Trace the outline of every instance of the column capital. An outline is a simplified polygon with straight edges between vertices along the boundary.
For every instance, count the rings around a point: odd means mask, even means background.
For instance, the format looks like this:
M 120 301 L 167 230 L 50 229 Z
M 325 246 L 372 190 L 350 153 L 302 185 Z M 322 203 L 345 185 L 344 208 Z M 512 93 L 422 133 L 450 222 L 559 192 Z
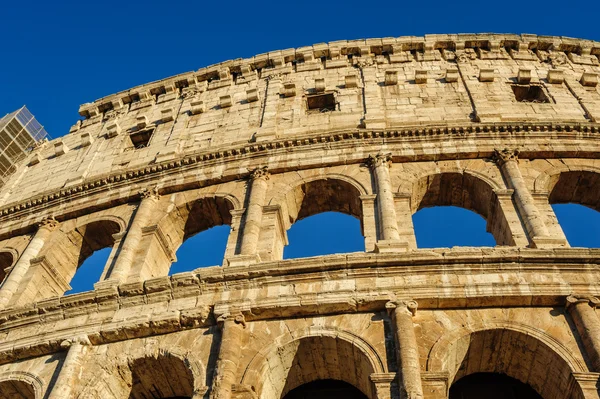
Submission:
M 494 153 L 492 158 L 494 162 L 499 165 L 503 165 L 505 163 L 509 161 L 518 161 L 518 157 L 519 151 L 516 149 L 503 148 L 505 149 L 494 149 Z
M 568 308 L 574 305 L 581 303 L 585 303 L 589 304 L 590 307 L 595 308 L 599 306 L 600 306 L 600 299 L 597 298 L 593 296 L 573 295 L 569 295 L 566 299 L 566 307 Z
M 385 306 L 390 314 L 394 312 L 394 310 L 399 309 L 405 310 L 411 314 L 411 316 L 415 316 L 417 311 L 418 305 L 417 301 L 411 300 L 399 300 L 395 301 L 394 300 L 387 302 Z
M 141 200 L 145 199 L 150 198 L 158 200 L 160 197 L 158 186 L 153 188 L 145 188 L 141 189 L 138 193 L 140 197 Z
M 270 176 L 270 174 L 268 170 L 268 166 L 261 166 L 263 167 L 258 167 L 250 171 L 249 179 L 252 180 L 260 179 L 269 180 Z
M 220 315 L 217 319 L 217 324 L 222 328 L 224 327 L 224 323 L 227 322 L 234 322 L 235 324 L 239 324 L 244 328 L 246 327 L 246 323 L 244 315 L 241 313 L 231 314 L 228 313 Z
M 384 164 L 389 167 L 391 165 L 392 161 L 392 157 L 391 153 L 379 153 L 375 155 L 369 155 L 365 163 L 369 167 L 373 169 L 380 165 Z
M 39 229 L 43 228 L 50 231 L 54 231 L 59 225 L 60 223 L 53 217 L 49 217 L 51 218 L 46 218 L 44 219 L 37 225 Z

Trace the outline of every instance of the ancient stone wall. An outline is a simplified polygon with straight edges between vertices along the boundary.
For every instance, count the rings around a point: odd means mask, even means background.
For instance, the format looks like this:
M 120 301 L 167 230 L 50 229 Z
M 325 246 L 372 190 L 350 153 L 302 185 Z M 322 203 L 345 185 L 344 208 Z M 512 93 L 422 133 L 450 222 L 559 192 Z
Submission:
M 0 190 L 0 352 L 0 396 L 20 398 L 281 398 L 296 388 L 316 380 L 336 379 L 352 385 L 369 398 L 446 398 L 453 381 L 478 372 L 502 373 L 529 385 L 545 399 L 597 398 L 600 367 L 600 320 L 597 315 L 600 250 L 570 247 L 550 204 L 572 202 L 600 210 L 600 43 L 576 39 L 527 35 L 432 35 L 339 42 L 268 53 L 244 60 L 231 61 L 127 90 L 81 106 L 82 117 L 66 136 L 38 146 Z M 288 230 L 296 221 L 326 211 L 341 212 L 360 219 L 365 252 L 282 260 Z M 496 247 L 418 249 L 411 216 L 424 207 L 455 205 L 482 215 Z M 223 264 L 169 276 L 178 249 L 188 237 L 223 223 L 231 227 Z M 96 249 L 113 249 L 93 291 L 64 296 L 77 269 Z

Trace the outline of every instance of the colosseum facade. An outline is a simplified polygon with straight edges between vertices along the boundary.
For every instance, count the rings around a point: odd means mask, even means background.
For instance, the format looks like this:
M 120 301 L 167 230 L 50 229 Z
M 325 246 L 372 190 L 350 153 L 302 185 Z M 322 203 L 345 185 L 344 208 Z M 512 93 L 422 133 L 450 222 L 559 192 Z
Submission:
M 343 397 L 348 398 L 476 398 L 477 386 L 487 388 L 488 398 L 598 399 L 600 370 L 599 249 L 571 248 L 550 205 L 575 202 L 600 211 L 600 42 L 559 37 L 485 34 L 481 35 L 436 35 L 335 42 L 273 52 L 227 62 L 129 89 L 80 106 L 81 118 L 64 137 L 39 144 L 19 166 L 0 190 L 0 385 L 0 397 L 23 399 L 134 399 L 165 398 L 258 399 Z M 288 230 L 298 220 L 326 211 L 340 212 L 359 218 L 365 251 L 298 259 L 282 259 Z M 417 248 L 411 215 L 423 208 L 450 204 L 481 214 L 497 244 L 493 247 Z M 231 228 L 222 265 L 170 275 L 179 245 L 195 234 L 223 223 Z M 97 249 L 112 248 L 100 279 L 91 291 L 64 296 L 80 264 Z M 503 377 L 512 393 L 503 393 L 503 383 L 472 380 L 452 396 L 450 388 L 476 375 Z

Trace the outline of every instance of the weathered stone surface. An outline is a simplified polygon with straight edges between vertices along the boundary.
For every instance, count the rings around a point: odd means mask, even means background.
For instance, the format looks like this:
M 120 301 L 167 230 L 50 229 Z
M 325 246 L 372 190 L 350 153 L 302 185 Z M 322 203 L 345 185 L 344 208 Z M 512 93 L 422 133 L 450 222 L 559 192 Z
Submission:
M 36 148 L 0 190 L 0 368 L 0 398 L 280 398 L 304 384 L 321 379 L 343 380 L 370 398 L 446 398 L 453 381 L 478 372 L 503 373 L 530 385 L 545 399 L 596 399 L 600 364 L 600 321 L 596 310 L 600 276 L 600 249 L 570 248 L 550 204 L 575 202 L 600 211 L 600 134 L 599 43 L 569 38 L 487 34 L 483 35 L 436 35 L 337 42 L 275 52 L 223 63 L 110 95 L 80 108 L 83 118 L 67 136 Z M 341 212 L 360 219 L 365 252 L 282 260 L 288 229 L 297 221 L 324 211 Z M 497 246 L 418 249 L 411 215 L 427 206 L 460 206 L 482 215 Z M 222 264 L 169 276 L 178 248 L 191 236 L 218 225 L 231 226 Z M 91 292 L 63 296 L 79 267 L 95 250 L 112 248 L 101 277 Z

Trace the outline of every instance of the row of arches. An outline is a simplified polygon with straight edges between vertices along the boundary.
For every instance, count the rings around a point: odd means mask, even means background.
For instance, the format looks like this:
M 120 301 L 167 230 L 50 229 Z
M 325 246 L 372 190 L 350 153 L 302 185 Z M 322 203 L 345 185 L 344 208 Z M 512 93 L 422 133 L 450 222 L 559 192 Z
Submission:
M 239 253 L 244 218 L 242 201 L 229 194 L 216 192 L 198 196 L 184 192 L 160 200 L 140 239 L 142 248 L 136 251 L 131 273 L 134 278 L 143 279 L 194 269 L 200 266 L 198 258 L 214 260 L 203 264 L 222 264 L 224 259 Z M 265 203 L 258 250 L 264 261 L 313 255 L 305 252 L 306 244 L 298 251 L 284 249 L 295 225 L 300 226 L 312 218 L 317 223 L 299 235 L 306 236 L 318 229 L 321 233 L 325 226 L 337 226 L 337 230 L 331 231 L 327 234 L 345 245 L 340 251 L 369 251 L 380 237 L 377 225 L 377 206 L 364 186 L 348 176 L 324 174 L 305 180 L 288 190 L 277 190 L 277 183 L 272 189 L 280 193 Z M 478 174 L 465 172 L 446 172 L 421 177 L 413 184 L 410 198 L 403 196 L 396 199 L 399 229 L 415 247 L 433 247 L 436 245 L 420 245 L 419 231 L 440 231 L 439 214 L 424 220 L 428 228 L 419 228 L 419 218 L 431 209 L 451 209 L 453 213 L 459 208 L 473 213 L 481 231 L 483 218 L 488 234 L 483 234 L 483 245 L 516 245 L 523 240 L 523 222 L 516 217 L 510 197 L 500 197 L 498 184 Z M 61 273 L 53 292 L 58 296 L 80 284 L 76 272 L 87 259 L 81 278 L 87 277 L 87 284 L 75 291 L 90 289 L 93 283 L 110 278 L 135 215 L 118 218 L 106 213 L 59 229 L 46 244 L 38 261 L 48 263 Z M 596 211 L 600 210 L 600 201 L 592 194 L 600 191 L 600 176 L 590 171 L 568 171 L 553 177 L 549 183 L 552 189 L 547 196 L 549 204 L 576 203 Z M 17 260 L 12 252 L 0 249 L 0 270 L 8 271 Z M 464 213 L 458 215 L 450 233 L 456 237 L 465 236 L 459 228 L 469 224 Z M 548 221 L 555 217 L 550 208 L 543 211 Z M 202 244 L 198 240 L 204 231 L 209 242 Z M 341 213 L 351 218 L 344 226 L 340 217 Z M 295 238 L 290 243 L 301 242 L 301 238 Z M 31 284 L 40 283 L 33 276 Z M 598 235 L 586 234 L 589 239 Z M 95 267 L 95 275 L 89 269 Z M 214 258 L 206 257 L 211 252 Z M 192 250 L 186 254 L 187 246 Z
M 472 331 L 461 329 L 441 338 L 432 348 L 424 373 L 432 373 L 444 387 L 441 391 L 428 388 L 432 378 L 423 378 L 424 389 L 435 394 L 427 396 L 432 398 L 471 399 L 483 397 L 497 399 L 574 399 L 597 398 L 586 394 L 573 375 L 585 371 L 585 367 L 561 345 L 545 334 L 527 328 L 504 326 L 493 328 L 487 327 Z M 251 392 L 250 396 L 231 396 L 267 399 L 283 399 L 342 397 L 368 399 L 396 397 L 397 385 L 395 365 L 385 362 L 379 353 L 361 337 L 337 328 L 312 328 L 284 340 L 278 338 L 255 354 L 236 378 L 237 392 Z M 201 398 L 210 396 L 211 371 L 199 364 L 194 355 L 174 349 L 159 349 L 153 353 L 128 353 L 121 359 L 96 359 L 81 371 L 78 385 L 74 390 L 74 398 L 132 399 Z M 40 399 L 44 396 L 42 384 L 31 375 L 13 375 L 0 376 L 0 397 L 20 399 Z

